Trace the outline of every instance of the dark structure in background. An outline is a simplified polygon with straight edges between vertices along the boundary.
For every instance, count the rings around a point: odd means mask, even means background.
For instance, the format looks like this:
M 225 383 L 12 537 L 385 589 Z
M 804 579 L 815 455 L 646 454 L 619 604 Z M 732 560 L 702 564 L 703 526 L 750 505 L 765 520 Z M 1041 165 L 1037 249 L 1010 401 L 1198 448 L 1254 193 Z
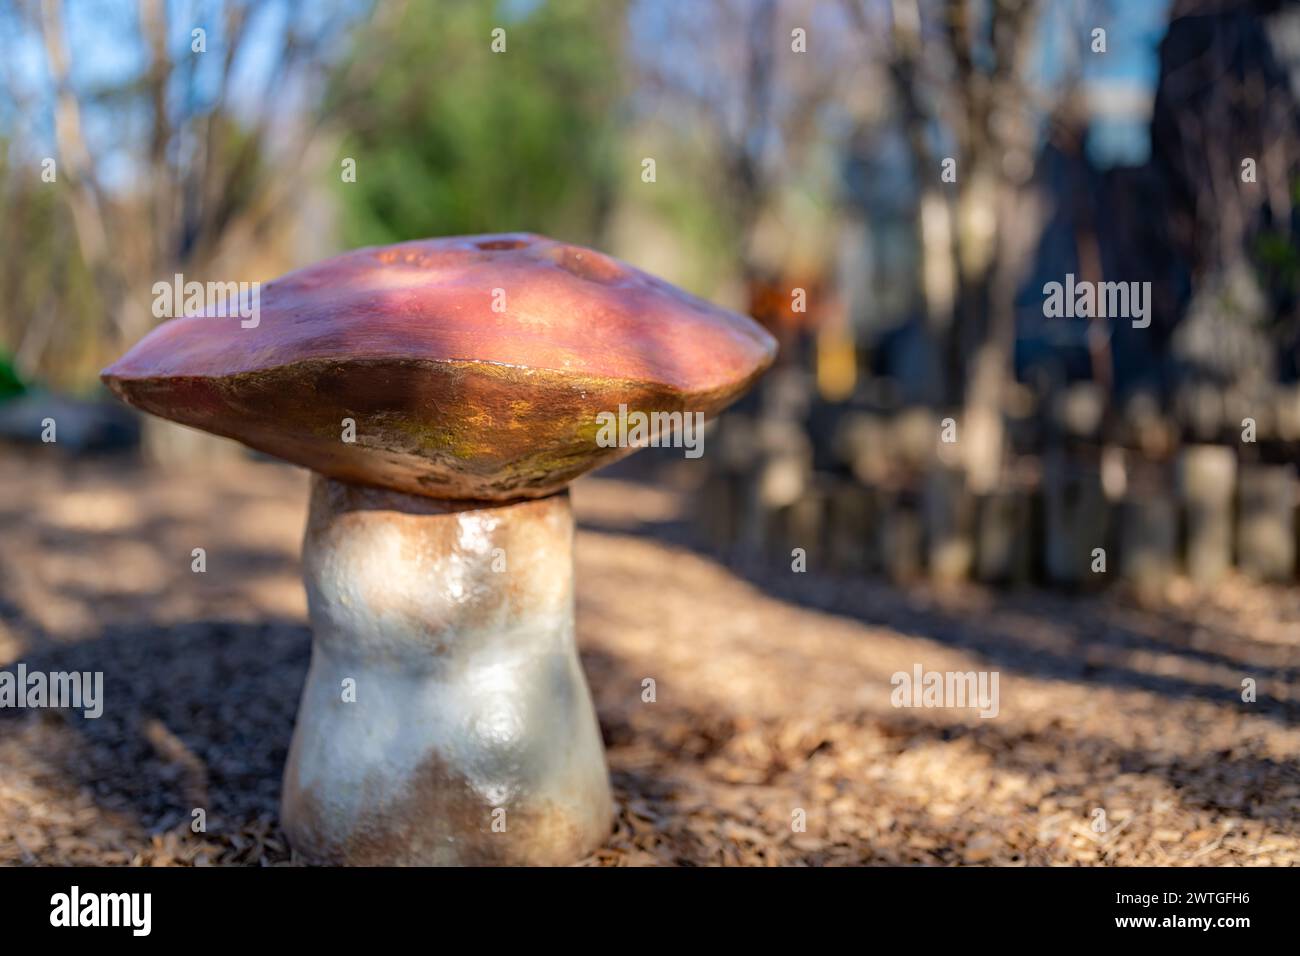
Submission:
M 1085 150 L 1089 121 L 1077 97 L 1067 97 L 1052 117 L 1031 178 L 1020 185 L 1001 177 L 999 228 L 1027 229 L 1012 212 L 1036 189 L 1048 201 L 1045 218 L 1016 281 L 1016 239 L 999 239 L 986 271 L 959 281 L 951 322 L 923 310 L 905 325 L 862 343 L 867 375 L 847 405 L 819 401 L 792 365 L 784 385 L 774 381 L 754 422 L 724 422 L 733 433 L 747 433 L 762 460 L 751 483 L 739 479 L 750 463 L 742 454 L 715 484 L 738 513 L 718 526 L 747 527 L 780 555 L 801 546 L 832 564 L 870 568 L 902 578 L 925 571 L 938 577 L 1090 585 L 1122 576 L 1143 587 L 1160 587 L 1177 569 L 1211 581 L 1233 564 L 1259 577 L 1291 581 L 1296 573 L 1296 460 L 1300 447 L 1300 389 L 1296 387 L 1300 232 L 1300 116 L 1294 77 L 1273 40 L 1296 26 L 1281 3 L 1230 4 L 1178 1 L 1161 48 L 1148 161 L 1141 166 L 1095 167 Z M 1069 274 L 1084 282 L 1151 283 L 1150 325 L 1138 328 L 1128 319 L 1045 317 L 1043 286 Z M 966 111 L 975 128 L 963 135 L 965 170 L 978 169 L 979 151 L 1017 149 L 1015 138 L 990 141 L 978 91 Z M 904 42 L 894 64 L 903 129 L 928 122 L 914 93 L 912 48 Z M 956 56 L 972 88 L 1012 89 L 1011 82 Z M 919 172 L 938 168 L 922 128 L 908 134 Z M 1018 20 L 993 25 L 993 36 L 1014 35 Z M 952 12 L 954 36 L 971 28 Z M 931 187 L 916 176 L 917 204 Z M 924 389 L 926 381 L 947 382 L 948 390 Z M 991 407 L 1002 428 L 988 426 Z

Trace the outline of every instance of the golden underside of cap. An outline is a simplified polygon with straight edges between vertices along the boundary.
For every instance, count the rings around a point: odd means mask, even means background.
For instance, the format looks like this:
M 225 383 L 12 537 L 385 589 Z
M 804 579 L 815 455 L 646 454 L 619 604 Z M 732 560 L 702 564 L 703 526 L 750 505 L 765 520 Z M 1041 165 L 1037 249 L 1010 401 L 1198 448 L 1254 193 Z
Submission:
M 763 369 L 723 390 L 688 394 L 657 383 L 633 382 L 483 362 L 373 359 L 343 363 L 313 360 L 219 377 L 182 376 L 130 377 L 105 374 L 105 381 L 123 400 L 144 411 L 229 438 L 336 479 L 438 498 L 498 501 L 551 495 L 585 472 L 625 456 L 636 448 L 601 446 L 601 412 L 618 413 L 621 404 L 631 411 L 715 414 L 748 388 Z

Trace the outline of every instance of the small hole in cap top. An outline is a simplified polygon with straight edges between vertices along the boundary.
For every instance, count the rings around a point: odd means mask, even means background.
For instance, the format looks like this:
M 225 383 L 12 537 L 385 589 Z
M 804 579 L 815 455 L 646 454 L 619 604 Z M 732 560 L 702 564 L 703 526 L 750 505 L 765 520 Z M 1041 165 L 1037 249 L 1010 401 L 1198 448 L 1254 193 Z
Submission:
M 497 251 L 512 250 L 522 248 L 528 245 L 527 241 L 520 239 L 495 239 L 493 240 L 486 240 L 474 243 L 477 249 L 488 251 Z

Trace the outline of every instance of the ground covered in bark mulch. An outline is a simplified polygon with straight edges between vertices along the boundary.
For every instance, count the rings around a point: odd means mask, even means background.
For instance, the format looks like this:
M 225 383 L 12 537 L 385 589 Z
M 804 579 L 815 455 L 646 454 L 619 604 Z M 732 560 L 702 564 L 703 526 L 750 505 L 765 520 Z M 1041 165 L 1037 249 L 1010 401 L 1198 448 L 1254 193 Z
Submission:
M 1097 597 L 895 587 L 829 574 L 812 554 L 805 575 L 772 565 L 734 571 L 699 549 L 681 489 L 600 476 L 578 485 L 579 641 L 605 737 L 620 814 L 609 841 L 587 864 L 1295 864 L 1300 856 L 1300 591 L 1230 582 L 1206 594 L 1179 584 L 1155 605 L 1140 605 L 1113 591 Z M 74 461 L 41 452 L 0 451 L 0 669 L 105 671 L 106 710 L 96 721 L 66 711 L 0 710 L 0 864 L 279 864 L 291 859 L 276 819 L 279 780 L 310 648 L 297 562 L 307 486 L 302 471 L 251 461 L 198 473 L 163 475 L 122 460 Z M 926 670 L 999 672 L 999 712 L 987 720 L 968 710 L 894 708 L 889 677 L 919 664 Z M 206 549 L 207 573 L 191 572 L 194 548 Z M 1245 677 L 1256 680 L 1257 701 L 1240 699 Z M 190 829 L 195 807 L 206 813 L 206 833 Z M 655 701 L 642 700 L 645 678 L 654 679 Z

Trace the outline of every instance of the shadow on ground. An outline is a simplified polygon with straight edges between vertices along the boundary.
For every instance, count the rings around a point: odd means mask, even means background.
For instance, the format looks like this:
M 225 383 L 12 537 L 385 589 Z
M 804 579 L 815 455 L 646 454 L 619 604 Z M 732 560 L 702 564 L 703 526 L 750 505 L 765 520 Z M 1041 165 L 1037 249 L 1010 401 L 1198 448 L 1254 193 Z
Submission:
M 1297 609 L 1294 597 L 1274 588 L 1150 608 L 1103 596 L 892 588 L 880 582 L 756 565 L 729 569 L 700 544 L 678 494 L 617 475 L 584 484 L 578 505 L 579 641 L 606 741 L 620 812 L 609 843 L 586 862 L 600 864 L 1300 863 L 1300 773 L 1297 769 Z M 299 472 L 257 464 L 176 483 L 117 461 L 65 472 L 46 463 L 0 461 L 0 475 L 22 506 L 6 505 L 0 555 L 0 663 L 44 671 L 102 671 L 110 707 L 95 721 L 67 711 L 0 711 L 0 863 L 277 863 L 291 859 L 276 820 L 280 778 L 310 652 L 296 565 L 305 489 Z M 995 669 L 1003 674 L 1003 707 L 997 720 L 949 710 L 905 710 L 890 706 L 890 674 L 916 664 L 943 669 Z M 1245 674 L 1259 681 L 1258 702 L 1243 705 L 1239 687 Z M 190 573 L 190 550 L 206 547 L 208 572 Z M 193 831 L 194 809 L 204 809 L 206 832 Z M 1110 822 L 1102 833 L 1091 826 L 1100 807 Z

